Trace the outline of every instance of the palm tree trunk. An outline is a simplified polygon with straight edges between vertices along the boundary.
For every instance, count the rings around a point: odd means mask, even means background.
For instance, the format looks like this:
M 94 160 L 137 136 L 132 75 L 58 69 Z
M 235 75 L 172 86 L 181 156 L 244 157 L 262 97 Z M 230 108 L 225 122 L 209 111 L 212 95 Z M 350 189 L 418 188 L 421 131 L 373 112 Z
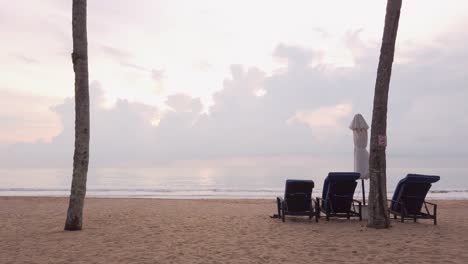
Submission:
M 368 226 L 375 228 L 388 228 L 390 224 L 388 212 L 386 186 L 386 142 L 387 114 L 388 95 L 396 40 L 402 0 L 388 0 L 386 11 L 384 31 L 383 35 L 376 81 L 373 108 L 373 113 L 371 129 L 370 155 L 369 164 L 370 179 L 369 202 L 369 213 Z
M 65 230 L 82 230 L 83 209 L 86 190 L 86 186 L 89 158 L 90 123 L 89 104 L 89 92 L 88 69 L 87 34 L 86 18 L 87 14 L 87 0 L 73 0 L 72 15 L 73 45 L 72 61 L 75 74 L 75 144 L 73 166 L 73 176 L 69 204 L 65 226 Z

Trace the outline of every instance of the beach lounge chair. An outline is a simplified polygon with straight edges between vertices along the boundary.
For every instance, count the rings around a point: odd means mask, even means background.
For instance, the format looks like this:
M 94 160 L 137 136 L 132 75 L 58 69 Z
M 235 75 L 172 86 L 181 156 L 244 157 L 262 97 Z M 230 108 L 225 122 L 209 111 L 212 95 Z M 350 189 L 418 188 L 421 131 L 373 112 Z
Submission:
M 413 219 L 415 223 L 419 219 L 432 219 L 435 226 L 437 223 L 437 205 L 429 202 L 425 202 L 425 197 L 432 185 L 434 183 L 440 180 L 440 176 L 435 176 L 412 174 L 408 174 L 406 177 L 399 181 L 394 193 L 392 200 L 389 200 L 390 204 L 389 209 L 390 214 L 393 214 L 395 220 L 399 215 L 402 223 L 406 219 Z M 432 214 L 429 209 L 428 205 L 432 206 Z
M 284 198 L 277 197 L 277 204 L 278 216 L 285 222 L 285 215 L 298 216 L 307 216 L 311 219 L 315 216 L 316 223 L 318 221 L 317 208 L 314 201 L 311 196 L 313 187 L 314 187 L 314 182 L 310 180 L 287 180 L 286 182 Z
M 360 174 L 352 172 L 330 172 L 324 182 L 324 184 L 321 198 L 317 198 L 317 204 L 319 205 L 320 211 L 326 215 L 326 220 L 328 221 L 330 217 L 346 217 L 348 220 L 351 217 L 359 217 L 359 220 L 362 220 L 362 208 L 361 201 L 355 200 L 353 198 L 357 184 L 356 180 L 360 178 Z

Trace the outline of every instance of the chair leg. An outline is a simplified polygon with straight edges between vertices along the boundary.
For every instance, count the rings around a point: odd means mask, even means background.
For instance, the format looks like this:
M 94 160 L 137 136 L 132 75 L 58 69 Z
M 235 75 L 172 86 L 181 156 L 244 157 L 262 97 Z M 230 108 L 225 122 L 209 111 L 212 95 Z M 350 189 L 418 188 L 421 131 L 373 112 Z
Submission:
M 395 214 L 393 214 L 394 219 L 397 219 L 397 215 Z
M 281 203 L 280 198 L 277 197 L 277 205 L 278 217 L 281 218 Z
M 316 214 L 316 222 L 318 222 L 318 218 L 320 218 L 321 209 L 320 206 L 320 202 L 318 198 L 316 198 L 315 208 Z
M 360 203 L 359 206 L 359 221 L 362 221 L 362 208 Z
M 317 203 L 315 207 L 316 217 L 315 215 L 316 219 L 316 222 L 318 222 L 318 220 L 320 217 L 321 210 L 319 205 L 317 201 Z
M 434 212 L 433 210 L 434 214 L 434 225 L 437 225 L 437 205 L 434 206 Z
M 417 218 L 415 216 L 414 218 L 414 222 L 416 223 L 417 222 Z
M 282 208 L 281 219 L 282 217 L 282 222 L 285 222 L 285 215 L 284 208 Z

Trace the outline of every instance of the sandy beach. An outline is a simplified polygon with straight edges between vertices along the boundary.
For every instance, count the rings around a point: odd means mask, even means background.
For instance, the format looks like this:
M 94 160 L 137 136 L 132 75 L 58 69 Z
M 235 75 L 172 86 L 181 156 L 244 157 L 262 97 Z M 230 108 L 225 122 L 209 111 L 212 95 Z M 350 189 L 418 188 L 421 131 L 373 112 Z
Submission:
M 439 201 L 439 223 L 436 227 L 429 221 L 400 223 L 392 220 L 392 228 L 388 230 L 375 230 L 366 228 L 366 223 L 355 220 L 333 220 L 326 222 L 323 217 L 318 224 L 305 218 L 289 218 L 286 223 L 268 217 L 275 212 L 275 200 L 172 200 L 150 199 L 86 199 L 84 231 L 76 232 L 63 232 L 67 198 L 44 198 L 0 197 L 0 263 L 288 263 L 468 263 L 468 201 Z

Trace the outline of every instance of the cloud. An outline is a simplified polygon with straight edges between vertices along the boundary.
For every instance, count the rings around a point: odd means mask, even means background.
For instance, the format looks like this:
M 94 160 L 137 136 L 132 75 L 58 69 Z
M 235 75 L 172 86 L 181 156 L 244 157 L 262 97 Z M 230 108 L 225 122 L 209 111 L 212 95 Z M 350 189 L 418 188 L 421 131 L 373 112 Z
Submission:
M 12 56 L 18 60 L 22 63 L 31 64 L 35 64 L 40 62 L 38 60 L 28 56 L 20 54 L 13 54 Z
M 132 57 L 131 53 L 126 51 L 125 50 L 110 46 L 106 45 L 101 45 L 100 48 L 100 50 L 109 56 L 116 59 L 121 60 L 126 60 Z
M 176 112 L 189 112 L 200 113 L 202 109 L 202 105 L 200 99 L 195 99 L 187 95 L 183 94 L 176 94 L 168 97 L 166 101 L 166 105 L 168 106 Z
M 199 71 L 206 72 L 212 69 L 213 67 L 213 65 L 207 61 L 203 60 L 197 62 L 193 64 L 194 69 L 195 69 Z
M 122 62 L 121 65 L 127 67 L 137 70 L 142 71 L 149 71 L 148 69 L 142 66 L 135 64 L 124 62 Z
M 0 122 L 1 126 L 0 133 L 0 143 L 25 142 L 32 142 L 38 139 L 45 141 L 51 141 L 51 135 L 56 134 L 62 129 L 57 115 L 50 110 L 48 106 L 59 103 L 62 99 L 52 97 L 24 94 L 9 90 L 0 90 L 0 105 L 3 105 L 0 109 Z
M 378 45 L 361 41 L 358 32 L 352 32 L 347 35 L 349 48 L 354 54 L 355 67 L 339 68 L 313 62 L 320 58 L 320 53 L 300 47 L 282 44 L 275 49 L 274 56 L 288 62 L 282 68 L 269 75 L 257 67 L 231 66 L 230 75 L 224 81 L 221 89 L 213 95 L 213 103 L 206 112 L 199 98 L 180 93 L 169 96 L 165 102 L 167 111 L 145 104 L 120 99 L 110 108 L 102 107 L 103 91 L 98 83 L 92 84 L 91 133 L 91 166 L 109 166 L 135 164 L 149 166 L 164 162 L 171 162 L 183 160 L 208 160 L 224 158 L 229 159 L 255 157 L 301 156 L 352 153 L 352 135 L 348 127 L 354 113 L 361 112 L 370 124 L 376 71 L 378 59 Z M 444 50 L 429 51 L 434 47 L 425 47 L 412 54 L 404 54 L 410 59 L 394 64 L 389 100 L 388 127 L 388 155 L 436 156 L 467 155 L 468 143 L 463 139 L 468 132 L 468 106 L 463 100 L 468 97 L 464 71 L 468 66 L 468 60 L 463 60 L 468 54 L 465 48 L 447 42 Z M 70 97 L 52 109 L 59 118 L 64 129 L 49 142 L 20 143 L 8 146 L 8 154 L 0 158 L 0 166 L 47 166 L 70 165 L 73 147 L 74 103 Z M 458 44 L 468 39 L 468 34 L 461 34 L 455 39 Z M 258 96 L 260 90 L 264 95 Z
M 301 47 L 294 46 L 290 46 L 285 44 L 280 44 L 274 49 L 273 55 L 280 61 L 285 61 L 289 67 L 302 67 L 306 66 L 310 63 L 317 61 L 322 56 L 319 52 L 305 49 Z
M 93 82 L 90 89 L 91 107 L 91 162 L 96 162 L 102 165 L 124 163 L 134 158 L 138 160 L 150 156 L 145 152 L 154 132 L 154 128 L 149 121 L 157 117 L 159 112 L 157 108 L 139 103 L 133 103 L 126 100 L 119 100 L 111 107 L 104 107 L 104 95 L 99 83 Z M 74 102 L 73 98 L 67 98 L 61 103 L 49 109 L 59 117 L 63 129 L 48 142 L 39 139 L 33 143 L 21 143 L 11 144 L 6 148 L 8 153 L 2 153 L 0 164 L 7 167 L 16 166 L 37 166 L 41 167 L 54 166 L 70 166 L 73 149 L 74 135 Z
M 151 72 L 151 76 L 153 80 L 158 82 L 162 81 L 165 77 L 165 71 L 162 69 L 153 69 Z
M 338 128 L 338 121 L 345 117 L 349 118 L 352 113 L 352 104 L 339 104 L 332 106 L 326 107 L 322 107 L 318 109 L 310 111 L 305 110 L 301 110 L 297 111 L 293 117 L 288 120 L 289 123 L 297 122 L 306 124 L 312 128 Z

